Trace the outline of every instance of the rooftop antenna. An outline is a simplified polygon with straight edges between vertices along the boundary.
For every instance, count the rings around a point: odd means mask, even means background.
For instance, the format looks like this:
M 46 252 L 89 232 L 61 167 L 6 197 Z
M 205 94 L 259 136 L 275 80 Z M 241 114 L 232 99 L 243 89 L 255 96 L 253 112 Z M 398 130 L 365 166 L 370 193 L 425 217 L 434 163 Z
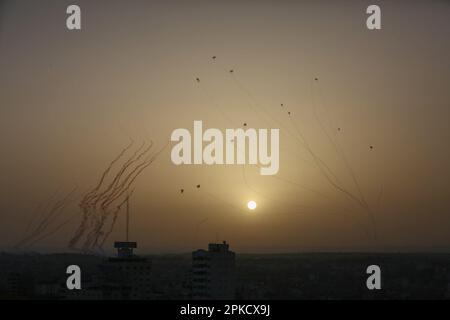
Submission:
M 135 242 L 130 242 L 129 239 L 129 199 L 131 195 L 129 192 L 126 199 L 126 241 L 122 242 L 116 242 L 114 243 L 114 247 L 118 249 L 118 258 L 128 259 L 133 258 L 133 249 L 137 248 L 137 243 Z
M 129 242 L 129 202 L 130 194 L 127 195 L 126 204 L 126 242 Z

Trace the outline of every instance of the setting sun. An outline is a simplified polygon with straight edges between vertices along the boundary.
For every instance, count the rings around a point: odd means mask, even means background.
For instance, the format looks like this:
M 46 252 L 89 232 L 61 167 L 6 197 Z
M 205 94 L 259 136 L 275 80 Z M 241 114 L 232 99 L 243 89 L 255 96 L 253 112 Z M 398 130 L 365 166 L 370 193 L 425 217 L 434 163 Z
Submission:
M 252 210 L 256 209 L 257 205 L 255 201 L 249 201 L 247 205 L 247 207 L 251 210 Z

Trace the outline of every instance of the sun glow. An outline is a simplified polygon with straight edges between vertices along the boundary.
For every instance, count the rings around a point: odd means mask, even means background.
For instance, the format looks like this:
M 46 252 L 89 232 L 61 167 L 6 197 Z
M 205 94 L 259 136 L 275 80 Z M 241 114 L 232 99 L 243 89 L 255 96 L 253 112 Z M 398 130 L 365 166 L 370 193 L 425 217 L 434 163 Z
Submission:
M 255 210 L 257 206 L 256 202 L 254 201 L 250 201 L 247 203 L 247 207 L 251 210 Z

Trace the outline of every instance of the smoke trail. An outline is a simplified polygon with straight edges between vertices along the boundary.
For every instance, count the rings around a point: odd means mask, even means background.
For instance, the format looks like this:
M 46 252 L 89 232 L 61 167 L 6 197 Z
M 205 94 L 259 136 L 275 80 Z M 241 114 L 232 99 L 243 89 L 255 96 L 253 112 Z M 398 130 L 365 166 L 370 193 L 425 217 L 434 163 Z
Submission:
M 144 141 L 138 148 L 127 157 L 126 156 L 133 146 L 133 142 L 123 149 L 103 172 L 99 181 L 93 189 L 85 194 L 79 204 L 82 214 L 82 221 L 69 242 L 69 247 L 76 250 L 79 244 L 82 252 L 94 252 L 98 250 L 102 251 L 103 246 L 114 229 L 119 214 L 122 207 L 126 200 L 130 195 L 130 191 L 137 179 L 155 160 L 164 149 L 169 145 L 168 143 L 161 149 L 153 153 L 152 152 L 154 145 L 152 141 L 148 144 Z M 117 165 L 118 169 L 114 169 Z
M 338 139 L 332 139 L 328 133 L 323 123 L 318 115 L 314 92 L 313 87 L 314 83 L 319 83 L 319 80 L 316 78 L 315 80 L 311 80 L 311 92 L 313 104 L 313 109 L 315 117 L 320 127 L 327 137 L 329 141 L 334 148 L 336 153 L 340 156 L 348 172 L 351 177 L 356 188 L 358 192 L 362 208 L 365 209 L 371 221 L 373 229 L 375 240 L 377 236 L 375 214 L 370 206 L 367 202 L 357 177 L 347 158 L 346 154 L 340 144 Z M 319 94 L 321 105 L 323 105 L 323 97 L 320 85 L 318 86 Z M 330 113 L 328 108 L 321 106 L 326 111 L 330 124 L 331 120 Z
M 374 236 L 376 239 L 376 227 L 373 213 L 366 201 L 361 189 L 360 185 L 342 149 L 338 143 L 331 138 L 323 123 L 317 113 L 315 105 L 313 105 L 314 114 L 319 125 L 335 149 L 337 153 L 343 160 L 358 190 L 358 196 L 355 195 L 345 187 L 335 172 L 327 165 L 325 161 L 318 156 L 313 150 L 303 134 L 294 121 L 293 122 L 292 112 L 288 111 L 288 115 L 291 122 L 294 126 L 298 135 L 295 140 L 300 143 L 298 144 L 309 152 L 316 166 L 328 182 L 337 190 L 344 194 L 364 209 L 368 214 L 373 226 Z M 244 93 L 249 101 L 249 105 L 254 112 L 265 122 L 270 124 L 270 120 L 276 122 L 279 126 L 283 128 L 292 136 L 292 134 L 289 129 L 284 126 L 285 125 L 273 117 L 262 107 L 260 107 L 252 95 L 238 79 L 236 78 L 234 70 L 230 70 L 230 74 L 237 87 Z M 269 121 L 261 116 L 259 111 L 263 112 Z
M 27 235 L 16 244 L 14 248 L 28 248 L 42 239 L 46 237 L 46 232 L 51 226 L 57 222 L 64 212 L 66 208 L 73 200 L 72 198 L 78 187 L 76 187 L 71 191 L 64 197 L 54 202 L 54 197 L 56 199 L 57 193 L 53 195 L 47 203 L 44 209 L 46 213 L 40 220 L 41 221 L 36 222 L 37 217 L 32 220 L 27 228 L 29 230 Z M 55 232 L 50 232 L 48 233 L 52 234 Z

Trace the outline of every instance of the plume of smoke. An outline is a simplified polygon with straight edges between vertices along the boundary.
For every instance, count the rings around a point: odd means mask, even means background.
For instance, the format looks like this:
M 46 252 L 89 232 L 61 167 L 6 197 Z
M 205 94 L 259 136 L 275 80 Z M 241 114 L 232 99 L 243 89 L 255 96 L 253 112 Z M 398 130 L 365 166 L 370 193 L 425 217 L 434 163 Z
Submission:
M 40 241 L 53 235 L 69 222 L 73 217 L 62 222 L 60 221 L 67 206 L 74 200 L 74 196 L 77 189 L 76 187 L 62 198 L 58 200 L 57 198 L 58 192 L 53 195 L 44 203 L 39 205 L 32 217 L 26 229 L 26 234 L 15 246 L 16 249 L 28 249 L 35 244 Z
M 126 203 L 127 199 L 134 191 L 133 186 L 137 179 L 155 160 L 160 153 L 164 150 L 167 145 L 158 151 L 153 151 L 154 147 L 153 142 L 143 142 L 136 148 L 134 152 L 130 152 L 135 145 L 134 141 L 131 141 L 111 162 L 102 173 L 98 182 L 94 188 L 84 194 L 79 204 L 82 214 L 80 224 L 69 242 L 69 248 L 74 249 L 79 249 L 85 252 L 94 252 L 97 250 L 102 250 L 103 246 L 112 232 L 117 221 L 118 216 L 122 207 Z

